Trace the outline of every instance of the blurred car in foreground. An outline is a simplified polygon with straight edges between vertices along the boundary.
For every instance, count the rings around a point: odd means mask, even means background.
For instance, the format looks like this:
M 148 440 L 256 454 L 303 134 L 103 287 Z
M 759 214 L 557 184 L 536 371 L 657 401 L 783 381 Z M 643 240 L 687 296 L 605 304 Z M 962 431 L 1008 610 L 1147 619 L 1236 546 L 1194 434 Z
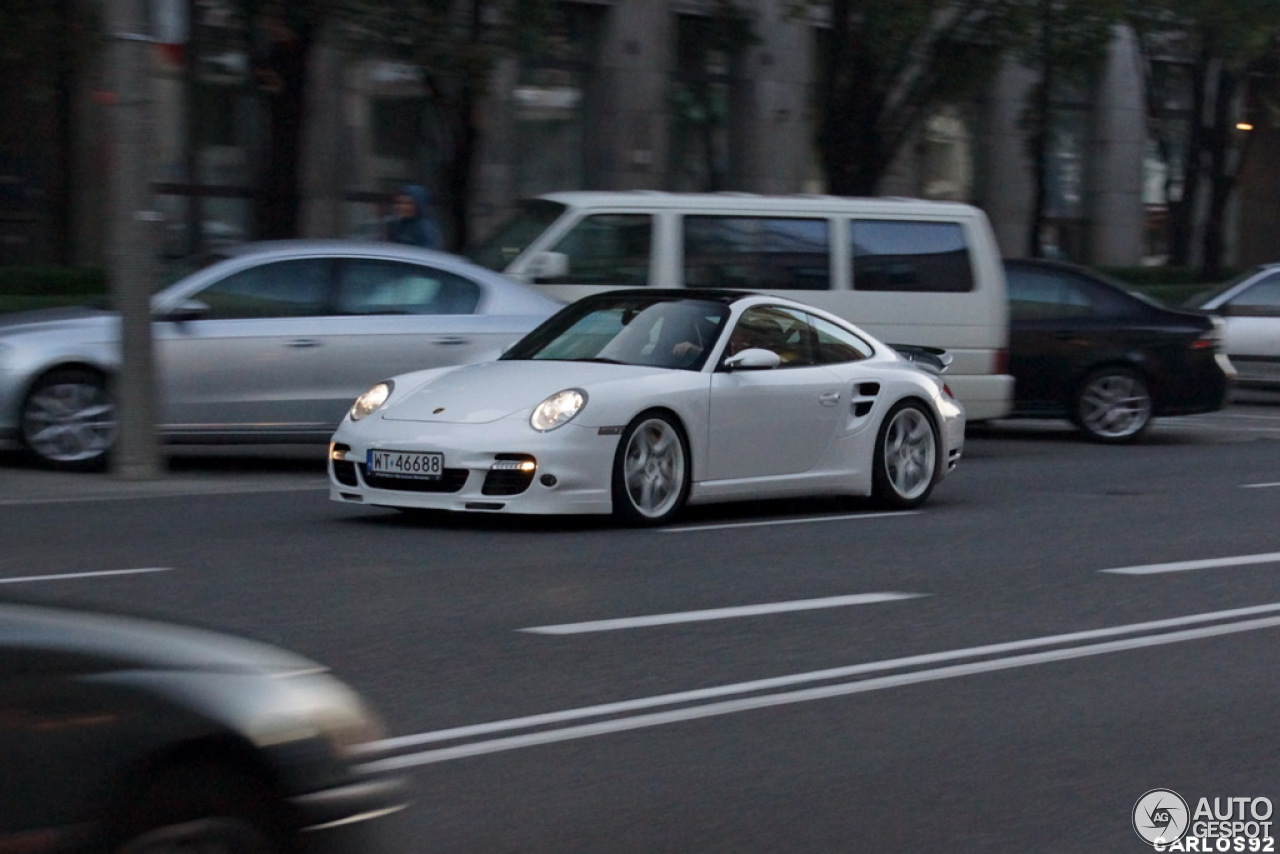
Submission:
M 1225 403 L 1235 372 L 1222 350 L 1221 324 L 1205 314 L 1166 307 L 1086 268 L 1054 261 L 1021 259 L 1005 261 L 1010 307 L 1010 362 L 1015 381 L 1015 417 L 1067 418 L 1094 441 L 1113 443 L 1132 441 L 1149 429 L 1152 418 L 1218 411 Z
M 301 851 L 371 852 L 379 818 L 404 807 L 405 788 L 400 779 L 364 774 L 354 760 L 357 749 L 381 737 L 380 725 L 355 693 L 316 663 L 273 647 L 211 632 L 134 618 L 7 602 L 0 604 L 0 811 L 0 851 L 31 853 L 85 851 L 139 854 L 186 851 L 268 854 Z
M 410 370 L 492 359 L 563 304 L 492 272 L 447 254 L 387 243 L 307 240 L 239 245 L 212 255 L 211 263 L 160 291 L 152 300 L 154 351 L 159 399 L 159 432 L 172 442 L 325 442 L 354 397 L 379 377 Z M 121 364 L 119 317 L 108 311 L 83 308 L 0 315 L 0 439 L 18 442 L 43 462 L 64 469 L 101 468 L 114 442 L 118 423 L 111 386 Z
M 1238 384 L 1243 387 L 1279 390 L 1280 386 L 1280 264 L 1268 264 L 1253 269 L 1206 294 L 1193 299 L 1188 305 L 1209 312 L 1221 318 L 1225 326 L 1225 350 L 1239 374 Z
M 494 362 L 406 374 L 380 382 L 358 399 L 334 436 L 329 458 L 333 500 L 399 508 L 521 513 L 612 513 L 634 524 L 660 524 L 673 518 L 686 503 L 795 496 L 872 496 L 882 505 L 899 509 L 919 506 L 962 455 L 965 412 L 939 376 L 831 314 L 782 298 L 734 291 L 641 289 L 594 294 L 570 304 Z M 924 365 L 932 354 L 917 347 L 914 356 Z

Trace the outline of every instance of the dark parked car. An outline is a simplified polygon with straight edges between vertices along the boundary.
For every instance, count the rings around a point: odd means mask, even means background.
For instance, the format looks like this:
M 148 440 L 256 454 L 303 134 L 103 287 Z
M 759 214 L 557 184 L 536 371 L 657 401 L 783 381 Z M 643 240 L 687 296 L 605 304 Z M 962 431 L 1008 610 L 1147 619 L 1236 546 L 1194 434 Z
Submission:
M 1113 443 L 1135 440 L 1149 427 L 1152 418 L 1214 411 L 1224 406 L 1235 372 L 1223 351 L 1221 322 L 1203 313 L 1168 308 L 1094 271 L 1060 262 L 1022 259 L 1005 261 L 1010 303 L 1010 363 L 1015 382 L 1014 417 L 1067 418 L 1094 440 Z
M 364 774 L 354 760 L 356 750 L 381 736 L 379 724 L 355 693 L 316 663 L 268 645 L 168 623 L 10 602 L 0 608 L 0 851 L 39 854 L 58 852 L 119 852 L 125 854 L 194 851 L 265 854 L 307 851 L 371 852 L 369 833 L 378 829 L 375 818 L 403 807 L 404 787 L 398 779 Z

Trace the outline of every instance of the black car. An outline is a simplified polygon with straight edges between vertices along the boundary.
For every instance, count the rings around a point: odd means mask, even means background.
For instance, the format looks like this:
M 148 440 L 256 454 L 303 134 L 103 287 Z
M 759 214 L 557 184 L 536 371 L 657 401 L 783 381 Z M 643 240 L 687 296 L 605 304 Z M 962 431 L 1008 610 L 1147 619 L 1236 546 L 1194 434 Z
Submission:
M 1223 351 L 1220 322 L 1204 313 L 1168 308 L 1094 271 L 1061 262 L 1021 259 L 1005 261 L 1010 307 L 1010 371 L 1015 379 L 1014 417 L 1067 418 L 1095 441 L 1116 443 L 1134 440 L 1148 428 L 1153 418 L 1215 411 L 1225 404 L 1235 372 Z
M 380 725 L 354 692 L 316 663 L 274 647 L 220 634 L 130 617 L 67 610 L 25 603 L 0 604 L 0 852 L 117 852 L 135 854 L 198 850 L 247 854 L 306 851 L 369 852 L 378 823 L 366 821 L 402 808 L 405 794 L 401 780 L 364 774 L 355 761 L 356 750 L 380 737 Z

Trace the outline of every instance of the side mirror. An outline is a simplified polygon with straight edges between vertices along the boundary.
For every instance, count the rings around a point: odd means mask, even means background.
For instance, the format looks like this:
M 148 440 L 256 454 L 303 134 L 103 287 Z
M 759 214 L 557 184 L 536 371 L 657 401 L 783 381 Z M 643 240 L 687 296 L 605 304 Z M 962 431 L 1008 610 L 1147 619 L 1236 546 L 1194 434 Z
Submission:
M 553 282 L 566 276 L 569 272 L 570 266 L 567 254 L 559 252 L 545 251 L 537 254 L 530 262 L 527 269 L 529 279 L 536 283 L 542 283 Z
M 210 306 L 198 300 L 186 300 L 172 308 L 158 313 L 155 319 L 180 323 L 202 319 L 210 313 Z
M 764 370 L 776 368 L 781 362 L 780 356 L 775 352 L 760 348 L 748 348 L 725 359 L 724 366 L 731 370 Z

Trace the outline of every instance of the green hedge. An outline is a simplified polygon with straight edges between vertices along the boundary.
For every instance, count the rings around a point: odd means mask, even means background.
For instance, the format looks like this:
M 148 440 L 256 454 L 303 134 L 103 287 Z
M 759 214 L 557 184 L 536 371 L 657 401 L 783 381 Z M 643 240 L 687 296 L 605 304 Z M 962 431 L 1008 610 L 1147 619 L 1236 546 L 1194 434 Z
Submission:
M 1196 268 L 1183 267 L 1139 266 L 1102 268 L 1102 272 L 1131 285 L 1138 290 L 1169 305 L 1182 306 L 1194 297 L 1215 286 L 1216 282 L 1206 282 Z M 1225 271 L 1223 282 L 1235 272 Z
M 107 291 L 108 280 L 106 271 L 101 268 L 89 267 L 23 266 L 0 266 L 0 295 L 52 296 L 57 295 L 88 297 L 104 295 Z
M 103 299 L 108 292 L 108 278 L 105 269 L 93 267 L 23 266 L 0 266 L 0 312 L 7 312 L 67 305 L 79 305 Z

